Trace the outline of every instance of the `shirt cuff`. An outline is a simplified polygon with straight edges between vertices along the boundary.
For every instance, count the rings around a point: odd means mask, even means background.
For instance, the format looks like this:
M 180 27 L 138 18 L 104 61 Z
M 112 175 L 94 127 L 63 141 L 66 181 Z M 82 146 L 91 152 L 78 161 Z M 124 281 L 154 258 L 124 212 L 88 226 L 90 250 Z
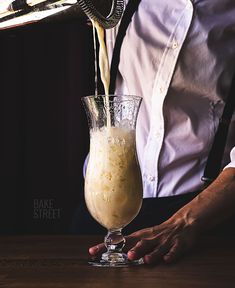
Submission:
M 89 158 L 89 153 L 86 157 L 86 158 L 83 165 L 83 177 L 85 178 L 87 167 L 88 162 Z
M 224 167 L 224 169 L 229 168 L 235 168 L 235 148 L 234 146 L 230 153 L 230 158 L 231 162 L 227 165 Z

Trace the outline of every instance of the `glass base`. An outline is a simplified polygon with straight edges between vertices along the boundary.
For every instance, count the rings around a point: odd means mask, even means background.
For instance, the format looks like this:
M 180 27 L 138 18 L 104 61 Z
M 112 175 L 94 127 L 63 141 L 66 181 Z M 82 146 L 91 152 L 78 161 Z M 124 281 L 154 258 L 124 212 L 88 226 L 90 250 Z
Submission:
M 107 252 L 103 254 L 102 254 L 101 258 L 95 258 L 91 259 L 88 263 L 93 266 L 100 267 L 122 267 L 135 266 L 144 264 L 144 262 L 143 258 L 137 260 L 131 261 L 130 261 L 125 253 Z

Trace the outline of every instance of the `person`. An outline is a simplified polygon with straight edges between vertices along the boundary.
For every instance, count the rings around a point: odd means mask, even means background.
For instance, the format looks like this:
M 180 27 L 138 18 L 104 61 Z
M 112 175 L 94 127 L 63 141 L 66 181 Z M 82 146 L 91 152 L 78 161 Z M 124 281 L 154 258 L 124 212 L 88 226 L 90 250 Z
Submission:
M 129 260 L 143 258 L 145 263 L 153 264 L 159 261 L 174 262 L 192 247 L 200 235 L 231 218 L 235 210 L 235 132 L 235 116 L 231 122 L 222 165 L 223 169 L 217 178 L 207 188 L 201 179 L 231 84 L 235 66 L 235 4 L 233 0 L 193 0 L 165 0 L 142 0 L 128 27 L 121 48 L 115 94 L 141 95 L 143 99 L 137 122 L 137 149 L 143 180 L 144 202 L 140 214 L 133 222 L 131 234 L 126 237 L 126 244 Z M 119 26 L 106 31 L 106 42 L 110 58 L 111 59 Z M 102 243 L 88 249 L 91 255 L 97 255 L 105 249 Z M 227 226 L 231 232 L 235 227 Z

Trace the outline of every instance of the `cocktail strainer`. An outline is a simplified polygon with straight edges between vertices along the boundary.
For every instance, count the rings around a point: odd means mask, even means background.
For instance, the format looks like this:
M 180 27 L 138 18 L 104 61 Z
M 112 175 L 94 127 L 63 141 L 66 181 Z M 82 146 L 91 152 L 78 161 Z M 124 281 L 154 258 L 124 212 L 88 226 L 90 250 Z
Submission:
M 103 28 L 108 29 L 112 28 L 117 25 L 117 24 L 122 16 L 124 8 L 124 1 L 122 0 L 112 0 L 112 4 L 110 13 L 106 16 L 102 15 L 97 9 L 94 4 L 92 0 L 77 0 L 78 3 L 87 16 L 93 20 L 97 21 Z

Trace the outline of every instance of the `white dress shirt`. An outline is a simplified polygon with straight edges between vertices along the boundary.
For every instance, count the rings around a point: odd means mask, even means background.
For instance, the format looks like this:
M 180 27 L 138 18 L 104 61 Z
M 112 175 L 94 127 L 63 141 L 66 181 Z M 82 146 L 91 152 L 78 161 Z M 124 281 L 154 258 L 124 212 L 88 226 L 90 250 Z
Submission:
M 184 0 L 142 0 L 128 28 L 122 45 L 116 93 L 142 96 L 143 100 L 137 123 L 137 150 L 142 173 L 144 188 L 144 197 L 159 197 L 177 195 L 195 191 L 202 188 L 203 184 L 201 180 L 207 159 L 230 86 L 235 66 L 235 0 L 200 0 L 196 1 Z M 222 167 L 235 167 L 235 147 L 231 153 L 231 158 L 229 153 L 235 144 L 235 117 L 233 117 L 230 129 Z M 115 42 L 118 26 L 106 32 L 106 39 L 110 60 Z

